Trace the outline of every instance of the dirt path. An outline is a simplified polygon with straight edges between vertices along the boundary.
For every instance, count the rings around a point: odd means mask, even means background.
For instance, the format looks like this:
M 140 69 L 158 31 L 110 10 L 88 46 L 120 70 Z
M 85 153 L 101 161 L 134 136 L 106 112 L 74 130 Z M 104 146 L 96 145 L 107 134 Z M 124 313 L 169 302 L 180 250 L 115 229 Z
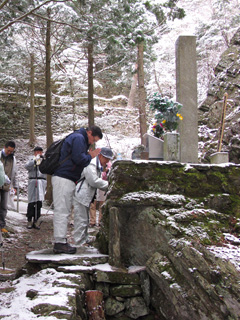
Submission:
M 53 229 L 53 222 L 52 224 L 53 215 L 42 215 L 42 222 L 39 230 L 35 229 L 26 229 L 27 220 L 25 215 L 21 213 L 12 213 L 8 214 L 7 225 L 8 233 L 4 235 L 4 240 L 3 244 L 4 248 L 4 256 L 5 264 L 6 268 L 15 269 L 21 268 L 26 262 L 25 257 L 27 253 L 32 251 L 39 250 L 52 247 Z M 1 265 L 2 262 L 0 257 Z
M 26 261 L 25 257 L 27 253 L 32 251 L 36 251 L 48 248 L 53 248 L 53 214 L 52 210 L 47 210 L 50 208 L 42 208 L 42 210 L 40 230 L 34 229 L 27 229 L 27 217 L 26 219 L 27 202 L 20 201 L 19 206 L 19 212 L 9 210 L 7 214 L 7 218 L 6 220 L 8 233 L 2 235 L 4 238 L 3 243 L 4 253 L 5 269 L 21 269 L 25 265 Z M 73 224 L 68 224 L 68 241 L 73 245 Z M 95 227 L 89 229 L 90 238 L 94 239 L 98 229 L 99 228 Z M 2 257 L 0 254 L 0 268 L 2 268 Z

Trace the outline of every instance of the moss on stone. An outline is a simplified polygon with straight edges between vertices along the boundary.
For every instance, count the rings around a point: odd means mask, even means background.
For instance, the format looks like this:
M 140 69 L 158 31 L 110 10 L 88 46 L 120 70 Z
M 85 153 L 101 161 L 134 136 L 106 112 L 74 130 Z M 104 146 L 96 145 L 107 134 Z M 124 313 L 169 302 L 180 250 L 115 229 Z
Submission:
M 42 303 L 37 305 L 32 308 L 31 307 L 31 311 L 35 314 L 39 314 L 43 316 L 48 316 L 51 312 L 61 310 L 65 311 L 69 311 L 70 310 L 66 307 L 57 305 L 53 305 L 48 303 Z

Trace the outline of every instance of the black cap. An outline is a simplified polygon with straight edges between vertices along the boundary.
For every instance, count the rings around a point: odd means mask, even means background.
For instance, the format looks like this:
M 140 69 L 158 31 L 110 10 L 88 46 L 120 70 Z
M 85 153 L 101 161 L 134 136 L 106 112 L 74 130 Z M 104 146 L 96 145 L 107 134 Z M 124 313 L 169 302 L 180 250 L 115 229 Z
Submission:
M 33 151 L 35 152 L 36 151 L 43 151 L 43 148 L 38 146 L 36 146 Z

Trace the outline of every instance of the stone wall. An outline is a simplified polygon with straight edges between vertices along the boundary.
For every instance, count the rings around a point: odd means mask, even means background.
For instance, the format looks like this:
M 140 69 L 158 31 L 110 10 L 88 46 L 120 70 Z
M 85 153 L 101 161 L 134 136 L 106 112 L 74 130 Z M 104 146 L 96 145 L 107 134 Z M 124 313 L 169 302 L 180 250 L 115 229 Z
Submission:
M 1 115 L 0 120 L 1 129 L 0 138 L 0 142 L 3 143 L 8 140 L 21 139 L 29 139 L 29 126 L 30 110 L 28 106 L 23 104 L 9 101 L 9 102 L 0 103 L 0 111 Z M 69 112 L 69 108 L 65 107 L 53 106 L 52 109 L 52 124 L 53 132 L 57 133 L 62 132 L 68 131 L 71 126 L 72 118 L 66 116 Z M 35 118 L 36 120 L 35 133 L 38 137 L 40 135 L 45 135 L 46 129 L 46 123 L 45 106 L 42 105 L 38 107 L 35 107 Z M 66 121 L 60 121 L 64 117 Z
M 29 121 L 30 117 L 29 98 L 25 95 L 13 92 L 5 93 L 7 92 L 0 92 L 0 115 L 1 113 L 0 122 L 1 127 L 0 138 L 0 143 L 4 144 L 7 140 L 22 139 L 29 139 Z M 52 130 L 54 134 L 57 134 L 67 132 L 73 128 L 73 110 L 71 105 L 60 105 L 59 97 L 52 100 Z M 35 129 L 34 129 L 36 136 L 46 135 L 46 113 L 45 96 L 41 95 L 36 95 L 35 100 L 36 105 L 35 108 Z M 123 96 L 118 96 L 113 99 L 95 98 L 95 107 L 105 106 L 107 113 L 109 109 L 115 109 L 112 107 L 127 106 L 127 98 Z M 83 126 L 87 126 L 88 121 L 87 98 L 81 97 L 76 98 L 76 107 L 75 111 L 77 120 L 81 122 Z M 104 111 L 99 110 L 95 110 L 95 117 L 101 117 Z
M 186 164 L 171 162 L 117 161 L 113 164 L 110 178 L 111 184 L 106 204 L 104 209 L 103 224 L 97 238 L 101 251 L 109 254 L 109 260 L 110 264 L 124 267 L 132 265 L 139 265 L 146 266 L 151 280 L 151 304 L 156 310 L 161 319 L 223 319 L 238 319 L 240 315 L 239 287 L 235 285 L 240 281 L 239 273 L 231 262 L 216 258 L 211 251 L 212 246 L 224 246 L 226 242 L 223 233 L 230 233 L 239 238 L 240 206 L 240 166 L 231 164 L 225 165 L 212 165 Z

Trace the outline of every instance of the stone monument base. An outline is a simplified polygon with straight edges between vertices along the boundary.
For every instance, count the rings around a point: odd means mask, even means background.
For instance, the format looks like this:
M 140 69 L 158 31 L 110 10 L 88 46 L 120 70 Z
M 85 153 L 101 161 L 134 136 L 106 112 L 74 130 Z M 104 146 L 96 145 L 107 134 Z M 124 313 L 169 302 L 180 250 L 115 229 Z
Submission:
M 211 164 L 215 164 L 228 163 L 229 161 L 229 156 L 228 152 L 217 152 L 215 153 L 210 156 L 210 160 Z

